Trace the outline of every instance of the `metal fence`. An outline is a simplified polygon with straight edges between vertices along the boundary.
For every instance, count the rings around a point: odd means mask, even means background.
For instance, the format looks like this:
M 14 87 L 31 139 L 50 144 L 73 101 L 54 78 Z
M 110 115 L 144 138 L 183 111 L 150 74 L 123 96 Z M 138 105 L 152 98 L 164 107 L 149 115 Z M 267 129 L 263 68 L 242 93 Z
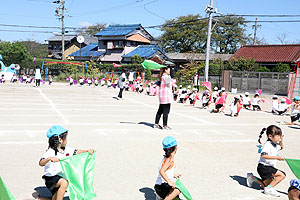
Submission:
M 289 74 L 291 73 L 268 72 L 253 72 L 231 71 L 224 71 L 223 74 L 223 79 L 222 83 L 223 85 L 227 85 L 227 88 L 237 88 L 238 92 L 242 92 L 246 91 L 250 92 L 254 92 L 259 89 L 263 91 L 264 93 L 275 94 L 279 94 L 286 95 L 288 91 L 289 81 Z

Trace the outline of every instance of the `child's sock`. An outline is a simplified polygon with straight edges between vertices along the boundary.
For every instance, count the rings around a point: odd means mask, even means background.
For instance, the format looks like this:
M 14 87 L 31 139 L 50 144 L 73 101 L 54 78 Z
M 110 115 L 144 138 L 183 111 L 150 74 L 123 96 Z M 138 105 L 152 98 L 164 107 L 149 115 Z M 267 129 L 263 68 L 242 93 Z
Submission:
M 273 188 L 273 186 L 271 185 L 269 185 L 266 187 Z

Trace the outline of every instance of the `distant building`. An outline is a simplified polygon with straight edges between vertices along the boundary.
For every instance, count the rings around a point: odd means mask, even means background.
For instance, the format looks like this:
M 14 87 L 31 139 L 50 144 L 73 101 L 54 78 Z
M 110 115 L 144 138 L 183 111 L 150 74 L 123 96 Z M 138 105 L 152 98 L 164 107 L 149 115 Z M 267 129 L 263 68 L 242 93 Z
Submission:
M 80 55 L 80 51 L 77 51 L 69 55 L 69 59 L 76 60 L 94 60 L 103 63 L 131 63 L 131 56 L 138 55 L 145 59 L 149 59 L 155 56 L 158 56 L 164 60 L 168 60 L 167 56 L 158 46 L 153 44 L 155 42 L 152 36 L 143 28 L 141 24 L 132 24 L 130 25 L 111 25 L 97 33 L 95 35 L 98 39 L 97 47 L 95 43 L 94 43 L 87 46 L 81 49 L 81 58 Z
M 55 35 L 45 41 L 48 41 L 48 57 L 50 58 L 57 59 L 61 59 L 62 55 L 62 36 L 60 35 Z M 67 57 L 74 52 L 75 52 L 80 49 L 80 45 L 77 41 L 76 39 L 77 35 L 65 35 L 64 39 L 65 43 L 65 56 Z M 84 47 L 92 43 L 97 43 L 97 37 L 83 36 L 84 38 L 84 43 L 81 44 L 81 47 Z

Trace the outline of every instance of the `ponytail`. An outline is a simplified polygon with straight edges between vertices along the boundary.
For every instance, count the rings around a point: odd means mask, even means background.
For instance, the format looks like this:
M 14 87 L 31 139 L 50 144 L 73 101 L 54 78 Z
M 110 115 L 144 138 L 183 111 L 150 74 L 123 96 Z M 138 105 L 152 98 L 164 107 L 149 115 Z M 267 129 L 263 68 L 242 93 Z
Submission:
M 264 127 L 260 133 L 258 141 L 261 145 L 261 141 L 260 141 L 262 137 L 262 136 L 267 129 L 265 128 Z
M 57 154 L 58 150 L 57 148 L 59 144 L 59 138 L 63 139 L 64 140 L 66 138 L 67 134 L 67 132 L 64 133 L 58 136 L 54 135 L 55 136 L 50 137 L 48 142 L 49 144 L 48 149 L 50 148 L 54 150 L 55 152 L 55 157 Z
M 172 152 L 175 151 L 176 147 L 176 146 L 171 147 L 166 149 L 164 149 L 165 153 L 164 157 L 165 156 L 167 158 L 169 158 L 170 157 Z

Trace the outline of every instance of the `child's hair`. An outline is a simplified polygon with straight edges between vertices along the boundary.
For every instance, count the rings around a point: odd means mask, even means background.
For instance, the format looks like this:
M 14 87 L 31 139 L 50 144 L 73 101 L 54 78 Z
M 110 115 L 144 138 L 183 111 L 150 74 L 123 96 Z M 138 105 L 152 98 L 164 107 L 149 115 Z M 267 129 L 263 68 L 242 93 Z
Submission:
M 236 98 L 235 96 L 234 100 L 233 104 L 234 103 L 235 106 L 239 101 L 239 98 Z
M 57 155 L 58 150 L 57 149 L 59 143 L 59 139 L 60 137 L 63 141 L 66 137 L 67 136 L 67 132 L 66 132 L 64 133 L 63 133 L 58 136 L 55 135 L 49 138 L 49 142 L 48 140 L 49 145 L 48 149 L 50 148 L 54 150 L 55 151 L 55 155 Z
M 175 151 L 176 147 L 176 146 L 171 147 L 166 149 L 164 149 L 165 153 L 164 157 L 165 156 L 167 158 L 168 158 L 172 155 L 170 154 Z
M 259 97 L 259 94 L 256 94 L 255 93 L 254 98 Z
M 260 140 L 265 131 L 266 131 L 267 137 L 270 135 L 272 136 L 279 135 L 281 136 L 282 135 L 282 131 L 281 130 L 278 126 L 273 125 L 269 125 L 271 126 L 268 126 L 268 128 L 263 128 L 261 132 L 260 133 L 258 141 L 261 145 L 261 141 Z

